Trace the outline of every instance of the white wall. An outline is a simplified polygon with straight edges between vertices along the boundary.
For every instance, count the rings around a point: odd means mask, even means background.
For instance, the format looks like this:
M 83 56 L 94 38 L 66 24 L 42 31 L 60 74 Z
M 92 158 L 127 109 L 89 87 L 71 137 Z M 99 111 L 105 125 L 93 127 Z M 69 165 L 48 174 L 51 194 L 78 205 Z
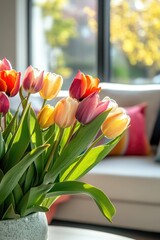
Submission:
M 26 68 L 27 60 L 27 31 L 26 33 L 27 27 L 27 23 L 26 19 L 27 15 L 27 9 L 26 0 L 0 0 L 0 59 L 4 58 L 4 57 L 8 58 L 11 62 L 13 67 L 20 71 L 24 70 Z
M 16 34 L 15 27 L 16 29 L 15 22 L 16 24 L 15 17 L 16 19 L 15 10 L 15 1 L 17 0 L 0 0 L 0 59 L 6 57 L 11 60 L 13 66 L 15 67 L 16 61 Z

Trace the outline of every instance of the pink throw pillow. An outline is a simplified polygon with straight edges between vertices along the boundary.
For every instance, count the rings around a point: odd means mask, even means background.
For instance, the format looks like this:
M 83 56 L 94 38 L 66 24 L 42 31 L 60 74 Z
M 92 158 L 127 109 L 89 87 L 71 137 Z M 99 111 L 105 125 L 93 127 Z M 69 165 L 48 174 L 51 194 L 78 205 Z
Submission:
M 131 119 L 130 127 L 129 128 L 118 144 L 116 146 L 110 153 L 110 155 L 150 155 L 151 153 L 151 148 L 146 132 L 146 123 L 145 112 L 147 105 L 144 103 L 130 107 L 127 107 L 126 110 Z

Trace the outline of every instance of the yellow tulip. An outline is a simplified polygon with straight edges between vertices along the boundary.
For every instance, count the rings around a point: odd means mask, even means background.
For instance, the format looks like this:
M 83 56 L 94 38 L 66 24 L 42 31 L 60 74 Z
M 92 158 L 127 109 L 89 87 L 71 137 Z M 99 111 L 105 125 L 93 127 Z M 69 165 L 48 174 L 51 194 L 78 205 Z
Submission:
M 116 110 L 110 113 L 109 114 L 106 119 L 103 123 L 101 127 L 101 129 L 104 135 L 109 139 L 113 139 L 122 134 L 125 129 L 129 126 L 130 121 L 130 117 L 128 116 L 123 108 L 117 108 Z
M 61 89 L 63 82 L 63 78 L 59 75 L 52 73 L 48 72 L 45 76 L 43 82 L 43 86 L 40 92 L 39 93 L 42 98 L 46 100 L 50 100 L 57 96 L 59 92 Z
M 43 128 L 47 128 L 54 124 L 54 107 L 51 106 L 47 104 L 48 105 L 46 105 L 42 108 L 38 114 L 38 121 L 41 127 L 41 128 L 45 129 Z
M 62 128 L 66 128 L 71 126 L 75 123 L 76 119 L 75 117 L 78 106 L 78 104 L 79 104 L 77 100 L 70 97 L 69 97 L 61 99 L 57 104 L 56 104 L 54 112 L 54 120 L 57 125 Z

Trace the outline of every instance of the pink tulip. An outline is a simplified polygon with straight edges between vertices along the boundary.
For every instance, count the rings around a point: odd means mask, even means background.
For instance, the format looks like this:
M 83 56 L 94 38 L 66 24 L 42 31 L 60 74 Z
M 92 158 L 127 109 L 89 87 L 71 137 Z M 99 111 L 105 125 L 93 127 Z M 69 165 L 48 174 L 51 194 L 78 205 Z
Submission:
M 7 113 L 10 107 L 10 104 L 8 96 L 4 93 L 6 92 L 0 92 L 0 114 L 1 112 L 3 116 Z
M 32 67 L 33 66 L 29 66 L 26 70 L 24 76 L 22 85 L 25 90 L 30 93 L 36 93 L 40 91 L 42 89 L 43 85 L 43 79 L 44 71 L 41 71 L 37 69 Z
M 109 99 L 105 99 L 102 101 L 100 101 L 99 96 L 100 95 L 96 92 L 91 94 L 87 97 L 81 102 L 79 104 L 76 115 L 76 119 L 83 124 L 87 124 L 97 117 L 100 114 L 106 110 L 108 106 L 110 100 Z
M 12 68 L 10 61 L 5 58 L 1 60 L 0 61 L 0 71 L 5 70 L 11 70 Z

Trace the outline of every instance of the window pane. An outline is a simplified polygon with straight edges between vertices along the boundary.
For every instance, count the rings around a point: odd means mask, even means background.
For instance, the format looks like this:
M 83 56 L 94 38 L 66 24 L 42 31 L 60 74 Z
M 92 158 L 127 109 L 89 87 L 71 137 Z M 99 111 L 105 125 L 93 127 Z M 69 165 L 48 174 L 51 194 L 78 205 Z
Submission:
M 113 82 L 139 83 L 160 83 L 160 75 L 158 76 L 160 72 L 160 5 L 160 0 L 116 0 L 118 1 L 111 0 L 111 23 L 110 27 L 111 31 L 110 42 L 111 40 L 111 61 L 112 65 L 111 74 L 112 75 L 111 80 Z
M 63 75 L 64 81 L 63 89 L 66 89 L 79 69 L 80 71 L 97 77 L 97 0 L 32 0 L 32 23 L 31 60 L 32 60 L 31 64 L 35 67 Z

